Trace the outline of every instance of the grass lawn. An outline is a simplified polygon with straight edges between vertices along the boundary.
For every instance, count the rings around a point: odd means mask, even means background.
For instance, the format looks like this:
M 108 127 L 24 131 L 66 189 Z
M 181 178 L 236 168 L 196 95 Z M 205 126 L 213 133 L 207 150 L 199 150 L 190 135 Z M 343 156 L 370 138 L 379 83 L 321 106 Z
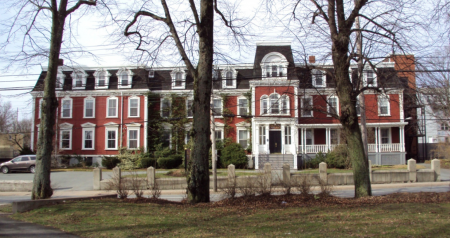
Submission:
M 169 237 L 281 237 L 289 236 L 296 237 L 439 237 L 450 236 L 450 194 L 441 194 L 428 193 L 423 200 L 420 194 L 397 195 L 357 199 L 329 198 L 317 199 L 310 197 L 306 200 L 297 195 L 277 196 L 263 196 L 225 200 L 218 203 L 194 205 L 166 202 L 153 203 L 148 200 L 140 202 L 114 199 L 74 202 L 42 208 L 30 212 L 13 215 L 12 218 L 54 227 L 84 237 L 146 237 L 150 236 Z M 408 198 L 400 198 L 395 196 L 408 196 Z

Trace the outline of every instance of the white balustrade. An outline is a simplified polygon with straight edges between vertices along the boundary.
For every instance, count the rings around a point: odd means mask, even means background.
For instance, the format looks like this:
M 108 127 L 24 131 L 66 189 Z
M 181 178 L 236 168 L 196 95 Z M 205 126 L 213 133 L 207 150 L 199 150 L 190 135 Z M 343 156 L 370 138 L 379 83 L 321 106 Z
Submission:
M 330 145 L 322 144 L 320 145 L 306 145 L 305 147 L 305 151 L 303 151 L 303 146 L 299 144 L 298 149 L 299 153 L 313 154 L 318 153 L 321 151 L 323 153 L 327 153 L 330 151 L 334 150 L 337 146 L 338 145 Z M 393 143 L 391 144 L 379 144 L 380 152 L 401 152 L 403 147 L 402 144 L 398 143 Z M 376 152 L 377 144 L 368 144 L 368 152 Z

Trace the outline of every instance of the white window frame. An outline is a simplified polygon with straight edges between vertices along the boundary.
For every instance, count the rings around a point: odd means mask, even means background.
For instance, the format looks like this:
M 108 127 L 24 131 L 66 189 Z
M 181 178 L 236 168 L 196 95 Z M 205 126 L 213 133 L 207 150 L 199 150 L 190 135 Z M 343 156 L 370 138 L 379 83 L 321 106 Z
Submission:
M 228 66 L 221 71 L 222 81 L 222 88 L 227 89 L 236 88 L 237 86 L 237 80 L 236 82 L 237 77 L 237 73 L 238 73 L 236 69 L 232 67 Z M 227 85 L 227 80 L 232 80 L 231 81 L 232 83 L 231 85 Z M 231 73 L 231 78 L 229 79 L 227 77 L 227 73 Z
M 95 98 L 90 96 L 85 98 L 84 97 L 83 108 L 83 118 L 95 118 Z M 92 100 L 93 102 L 93 106 L 92 110 L 93 112 L 91 117 L 88 117 L 86 114 L 87 104 L 86 104 L 88 100 Z
M 391 132 L 391 128 L 380 128 L 380 144 L 390 144 L 392 143 Z M 387 139 L 388 137 L 388 143 L 383 143 L 383 134 L 382 132 L 383 130 L 387 130 L 388 135 Z
M 213 105 L 212 109 L 214 112 L 214 116 L 217 118 L 219 118 L 223 116 L 222 113 L 223 113 L 223 109 L 224 105 L 223 104 L 223 100 L 220 98 L 212 98 L 212 107 Z M 214 104 L 215 101 L 219 101 L 220 99 L 220 111 L 218 112 L 213 109 L 215 109 Z
M 242 128 L 238 128 L 237 131 L 238 132 L 237 135 L 237 143 L 241 144 L 240 143 L 240 139 L 241 141 L 240 135 L 240 131 L 244 131 L 248 132 L 246 133 L 247 139 L 246 137 L 247 142 L 247 146 L 245 147 L 243 147 L 243 149 L 247 149 L 249 145 L 250 136 L 249 134 L 249 130 L 246 128 L 240 129 Z
M 131 88 L 132 86 L 132 79 L 134 74 L 130 69 L 124 68 L 120 68 L 116 74 L 116 75 L 118 79 L 118 88 Z M 124 75 L 127 79 L 127 84 L 125 85 L 122 84 L 122 78 Z
M 131 118 L 139 118 L 140 116 L 140 97 L 136 96 L 133 96 L 128 98 L 128 117 Z M 131 114 L 131 101 L 133 100 L 137 100 L 137 115 L 133 116 Z
M 311 72 L 312 83 L 313 87 L 320 88 L 326 87 L 326 73 L 324 71 L 316 69 L 313 69 Z M 316 81 L 316 75 L 318 75 L 321 74 L 322 80 L 322 84 L 317 84 Z
M 94 74 L 93 74 L 95 78 L 95 89 L 108 89 L 109 85 L 109 83 L 111 75 L 108 70 L 101 68 L 97 70 L 96 70 Z M 105 85 L 103 86 L 99 86 L 99 83 L 100 77 L 104 72 L 105 81 Z
M 443 131 L 448 131 L 449 130 L 449 126 L 447 122 L 444 122 L 440 124 L 440 130 Z
M 86 82 L 88 75 L 84 70 L 80 69 L 75 69 L 72 73 L 71 75 L 72 79 L 72 88 L 73 90 L 80 89 L 85 89 L 86 83 Z M 77 87 L 76 84 L 77 81 L 81 81 L 81 86 Z
M 84 123 L 86 124 L 82 124 L 82 150 L 95 150 L 95 124 L 89 123 Z M 85 132 L 88 132 L 86 131 L 90 131 L 92 132 L 92 136 L 91 141 L 92 139 L 92 148 L 86 148 L 85 145 L 86 136 L 85 138 Z
M 285 138 L 284 143 L 287 145 L 291 145 L 292 143 L 292 134 L 291 127 L 292 126 L 288 125 L 284 127 L 284 134 Z
M 118 146 L 119 134 L 118 125 L 114 123 L 115 124 L 111 123 L 107 125 L 105 125 L 105 150 L 118 150 Z M 114 131 L 115 133 L 115 147 L 113 148 L 108 148 L 108 132 L 110 131 Z
M 361 116 L 361 107 L 360 103 L 360 99 L 359 95 L 356 99 L 356 103 L 355 107 L 356 107 L 357 116 Z
M 260 104 L 260 115 L 269 115 L 269 99 L 267 95 L 263 95 L 262 97 L 261 95 Z M 264 104 L 266 105 L 264 109 Z M 263 111 L 266 110 L 266 112 Z
M 154 78 L 155 76 L 155 71 L 151 69 L 149 70 L 148 71 L 148 77 L 150 78 Z
M 313 117 L 314 115 L 312 108 L 313 108 L 313 97 L 311 96 L 305 96 L 307 97 L 303 97 L 301 101 L 301 116 L 304 117 Z M 305 99 L 309 99 L 310 101 L 310 105 L 309 103 L 310 109 L 310 115 L 307 115 L 303 112 L 305 112 L 306 105 L 305 104 Z
M 382 94 L 384 95 L 379 95 L 378 98 L 378 115 L 381 116 L 390 116 L 390 99 L 389 95 L 386 95 Z M 382 107 L 381 103 L 386 100 L 387 104 L 387 114 L 382 114 L 381 111 L 381 105 Z
M 377 87 L 377 76 L 376 71 L 375 71 L 372 69 L 364 69 L 363 72 L 363 83 L 364 87 Z M 373 83 L 369 85 L 368 82 L 368 72 L 372 72 L 373 74 L 373 81 L 372 81 Z
M 38 119 L 42 118 L 41 117 L 41 112 L 42 108 L 43 98 L 42 98 L 40 99 L 39 99 L 38 114 Z
M 63 123 L 59 125 L 59 146 L 60 150 L 72 150 L 72 140 L 73 142 L 72 134 L 73 136 L 72 131 L 73 125 L 69 123 Z M 63 132 L 68 132 L 69 134 L 69 147 L 67 148 L 63 148 L 63 141 L 62 136 L 63 138 Z
M 186 114 L 187 118 L 193 118 L 193 113 L 192 109 L 194 100 L 191 98 L 187 98 L 186 101 Z M 191 102 L 191 108 L 189 108 L 189 102 Z M 190 113 L 188 112 L 191 112 L 191 115 L 189 115 Z
M 329 101 L 329 100 L 333 98 L 334 99 L 336 99 L 336 114 L 339 115 L 340 115 L 339 110 L 339 98 L 337 96 L 333 95 L 332 96 L 328 96 L 327 99 L 327 116 L 330 117 L 331 117 L 331 107 Z
M 65 97 L 61 99 L 61 108 L 60 117 L 65 119 L 69 119 L 72 118 L 73 110 L 73 99 L 68 97 Z M 64 103 L 65 101 L 69 101 L 70 102 L 69 105 L 70 105 L 69 112 L 69 116 L 64 116 Z
M 160 103 L 160 109 L 161 117 L 164 118 L 170 118 L 171 116 L 171 107 L 172 103 L 170 98 L 163 98 L 165 97 L 161 98 Z M 164 101 L 168 101 L 169 103 L 168 108 L 169 106 L 168 115 L 169 116 L 164 116 L 164 109 L 163 104 L 164 106 Z
M 245 115 L 242 116 L 248 116 L 249 114 L 249 109 L 248 104 L 249 106 L 249 100 L 245 97 L 241 96 L 237 98 L 238 106 L 238 117 L 240 117 L 243 115 L 239 112 L 241 112 L 241 108 L 245 108 L 246 112 Z M 241 100 L 246 100 L 247 104 L 247 106 L 246 107 L 242 107 L 239 101 Z
M 132 150 L 136 150 L 140 148 L 140 124 L 136 124 L 138 123 L 134 124 L 127 125 L 127 149 Z M 135 148 L 130 148 L 130 131 L 137 131 L 137 139 L 136 137 L 137 143 L 137 147 Z
M 55 90 L 61 90 L 63 89 L 66 76 L 62 71 L 60 68 L 58 68 L 57 73 L 57 77 L 55 86 Z
M 276 52 L 273 52 L 266 54 L 263 58 L 260 64 L 261 66 L 262 78 L 287 78 L 287 68 L 289 64 L 285 56 L 280 53 Z M 277 72 L 276 71 L 276 76 L 273 76 L 273 67 L 276 66 Z
M 265 145 L 266 143 L 267 136 L 266 133 L 266 127 L 264 125 L 260 125 L 262 126 L 259 126 L 259 145 Z
M 186 81 L 186 77 L 187 75 L 184 68 L 178 68 L 174 70 L 169 74 L 171 74 L 172 82 L 172 89 L 185 89 Z M 176 79 L 177 73 L 181 73 L 181 85 L 177 86 L 176 85 L 177 77 Z
M 118 101 L 119 103 L 118 98 L 119 97 L 112 96 L 107 98 L 106 97 L 107 102 L 106 113 L 106 118 L 118 118 L 118 108 L 119 106 Z M 109 115 L 110 100 L 115 100 L 116 102 L 116 106 L 115 115 L 113 116 Z
M 225 130 L 216 128 L 215 131 L 215 139 L 216 141 L 221 140 L 221 142 L 224 138 L 224 131 Z M 221 135 L 221 138 L 219 138 L 218 139 L 217 134 L 219 131 Z

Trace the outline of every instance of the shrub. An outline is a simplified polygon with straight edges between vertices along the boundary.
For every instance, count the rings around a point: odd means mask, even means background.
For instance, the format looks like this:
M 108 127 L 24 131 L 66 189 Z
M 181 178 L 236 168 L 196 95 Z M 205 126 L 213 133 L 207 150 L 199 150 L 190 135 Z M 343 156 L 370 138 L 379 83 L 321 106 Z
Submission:
M 106 167 L 108 169 L 112 169 L 117 166 L 120 162 L 120 160 L 116 157 L 105 157 L 105 155 L 102 159 L 102 166 Z
M 149 153 L 146 153 L 141 157 L 140 162 L 140 167 L 143 168 L 153 167 L 156 168 L 157 166 L 157 159 L 154 157 Z
M 329 152 L 326 156 L 326 161 L 328 168 L 346 169 L 351 167 L 350 161 L 348 157 L 348 151 L 346 145 L 338 145 L 333 151 Z
M 120 159 L 120 163 L 117 165 L 121 168 L 126 170 L 130 170 L 139 168 L 141 165 L 140 161 L 141 159 L 141 155 L 139 150 L 129 150 L 125 148 L 121 148 L 118 157 Z
M 247 157 L 245 152 L 241 145 L 237 143 L 232 143 L 228 145 L 222 150 L 221 159 L 222 166 L 226 168 L 227 166 L 231 164 L 235 165 L 236 168 L 245 168 L 247 165 Z
M 31 149 L 30 147 L 25 145 L 20 151 L 20 155 L 26 155 L 35 154 Z
M 182 155 L 176 154 L 175 155 L 171 155 L 167 157 L 162 157 L 157 160 L 157 163 L 160 168 L 169 169 L 171 169 L 179 167 L 182 163 Z
M 314 158 L 307 161 L 306 162 L 306 167 L 309 168 L 318 168 L 320 163 L 322 162 L 326 162 L 326 154 L 319 152 Z

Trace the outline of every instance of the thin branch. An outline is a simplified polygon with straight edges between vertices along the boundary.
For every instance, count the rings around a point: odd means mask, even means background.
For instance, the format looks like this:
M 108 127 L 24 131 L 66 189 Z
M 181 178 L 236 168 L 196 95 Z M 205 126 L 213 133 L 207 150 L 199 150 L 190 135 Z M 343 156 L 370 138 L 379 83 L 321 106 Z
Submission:
M 81 5 L 85 4 L 87 5 L 96 6 L 97 1 L 95 0 L 91 0 L 87 1 L 85 0 L 81 0 L 79 1 L 71 8 L 67 10 L 66 15 L 66 16 L 69 15 L 78 9 Z

